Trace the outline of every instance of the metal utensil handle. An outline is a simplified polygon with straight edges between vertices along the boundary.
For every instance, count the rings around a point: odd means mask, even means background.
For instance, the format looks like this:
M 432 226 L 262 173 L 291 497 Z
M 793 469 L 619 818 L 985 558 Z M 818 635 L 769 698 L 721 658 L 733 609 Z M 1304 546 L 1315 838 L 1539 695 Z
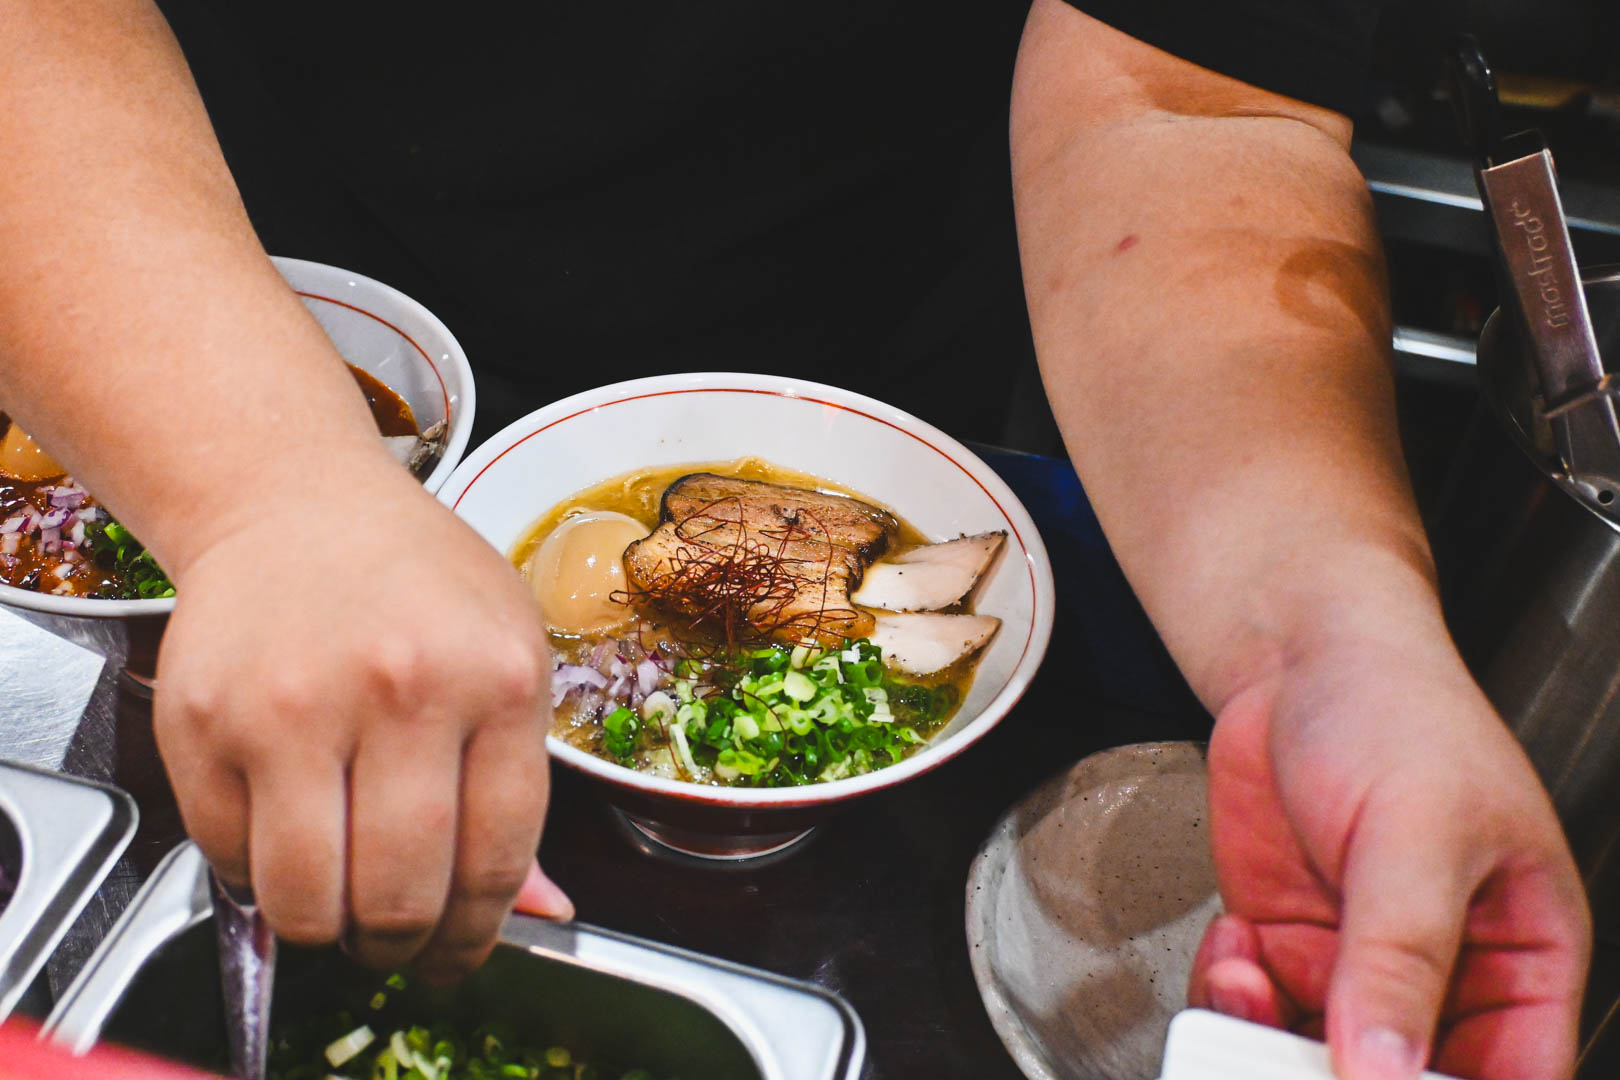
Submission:
M 1475 40 L 1465 35 L 1459 39 L 1448 59 L 1451 92 L 1461 134 L 1476 156 L 1476 181 L 1491 224 L 1504 284 L 1516 299 L 1520 327 L 1540 381 L 1545 409 L 1566 475 L 1578 491 L 1606 507 L 1620 497 L 1620 428 L 1587 306 L 1557 185 L 1553 160 L 1540 135 L 1530 131 L 1499 140 L 1496 130 L 1499 104 L 1492 70 Z
M 1543 149 L 1483 170 L 1480 178 L 1489 210 L 1496 225 L 1510 277 L 1532 339 L 1548 405 L 1553 406 L 1591 389 L 1602 379 L 1604 373 L 1556 183 L 1556 176 L 1550 152 Z
M 273 995 L 276 948 L 274 936 L 249 892 L 231 888 L 216 876 L 212 875 L 215 919 L 218 936 L 220 969 L 232 1074 L 242 1080 L 264 1080 L 267 1065 L 271 1003 Z
M 1498 135 L 1499 97 L 1493 74 L 1477 40 L 1470 34 L 1458 35 L 1447 63 L 1449 89 L 1454 115 L 1464 142 L 1474 155 L 1478 168 L 1483 169 L 1490 166 Z

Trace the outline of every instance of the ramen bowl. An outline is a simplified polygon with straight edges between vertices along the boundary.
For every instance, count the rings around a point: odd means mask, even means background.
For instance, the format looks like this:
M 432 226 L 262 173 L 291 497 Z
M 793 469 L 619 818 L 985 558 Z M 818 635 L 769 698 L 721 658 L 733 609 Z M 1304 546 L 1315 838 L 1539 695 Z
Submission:
M 373 376 L 399 394 L 413 410 L 420 431 L 444 420 L 448 426 L 443 456 L 423 482 L 428 492 L 436 492 L 451 474 L 464 451 L 472 429 L 475 400 L 472 376 L 465 353 L 445 325 L 422 305 L 388 285 L 330 265 L 273 256 L 275 266 L 321 326 L 345 360 Z M 173 608 L 175 599 L 97 599 L 52 595 L 0 584 L 0 604 L 58 616 L 146 620 L 139 636 L 150 643 L 161 633 L 162 620 Z
M 439 498 L 503 553 L 510 553 L 539 518 L 569 496 L 629 470 L 752 458 L 824 479 L 884 505 L 935 541 L 1001 529 L 1007 533 L 1006 548 L 977 587 L 975 610 L 1001 619 L 956 713 L 924 746 L 899 763 L 857 776 L 797 787 L 747 788 L 700 784 L 641 773 L 597 757 L 554 736 L 548 741 L 554 760 L 589 777 L 632 828 L 632 836 L 710 860 L 750 858 L 782 851 L 842 806 L 926 773 L 963 752 L 999 722 L 1021 697 L 1041 663 L 1052 629 L 1054 590 L 1049 556 L 1028 514 L 1004 482 L 972 452 L 946 434 L 899 409 L 845 389 L 764 375 L 701 373 L 661 376 L 610 385 L 564 399 L 513 423 L 469 455 L 439 492 Z

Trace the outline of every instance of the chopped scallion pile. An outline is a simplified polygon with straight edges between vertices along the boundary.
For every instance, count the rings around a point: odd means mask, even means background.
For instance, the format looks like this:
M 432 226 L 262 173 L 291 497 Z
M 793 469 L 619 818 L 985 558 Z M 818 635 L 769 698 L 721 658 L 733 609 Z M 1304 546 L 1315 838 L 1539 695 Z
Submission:
M 639 753 L 669 746 L 683 771 L 739 786 L 791 786 L 862 774 L 899 761 L 948 715 L 958 700 L 955 686 L 903 683 L 887 675 L 878 646 L 864 639 L 835 650 L 775 646 L 746 651 L 702 670 L 690 664 L 677 665 L 672 697 L 662 693 L 650 697 L 639 715 L 623 706 L 603 717 L 603 749 L 627 765 Z
M 558 1045 L 525 1045 L 510 1028 L 492 1024 L 476 1029 L 468 1037 L 449 1024 L 425 1026 L 408 1022 L 411 1006 L 392 992 L 406 989 L 406 979 L 395 974 L 369 1001 L 374 1014 L 369 1023 L 357 1024 L 349 1013 L 319 1018 L 279 1037 L 273 1044 L 267 1080 L 325 1080 L 333 1076 L 348 1080 L 670 1080 L 640 1068 L 622 1069 L 582 1060 L 569 1047 Z

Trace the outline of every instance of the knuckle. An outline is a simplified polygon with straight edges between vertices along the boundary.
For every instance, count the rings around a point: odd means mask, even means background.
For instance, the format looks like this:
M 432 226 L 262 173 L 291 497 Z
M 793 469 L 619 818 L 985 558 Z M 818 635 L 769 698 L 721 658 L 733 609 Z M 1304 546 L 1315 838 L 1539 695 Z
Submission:
M 458 806 L 452 799 L 423 795 L 417 805 L 410 809 L 408 819 L 421 836 L 436 837 L 450 835 L 458 816 Z
M 494 864 L 472 867 L 457 876 L 452 888 L 452 895 L 459 901 L 495 901 L 505 904 L 517 895 L 527 877 L 528 861 L 527 857 L 521 861 L 508 861 Z
M 154 702 L 153 715 L 154 732 L 159 740 L 173 737 L 186 738 L 208 737 L 225 711 L 223 687 L 217 683 L 185 679 L 178 679 L 171 682 L 160 682 Z
M 387 701 L 399 704 L 407 703 L 417 699 L 424 688 L 423 655 L 413 637 L 404 633 L 393 633 L 376 638 L 368 651 L 365 668 L 368 684 Z
M 291 718 L 311 716 L 320 706 L 321 694 L 313 677 L 300 670 L 284 670 L 264 685 L 261 695 L 267 713 L 274 716 Z
M 427 900 L 399 897 L 356 904 L 353 916 L 357 933 L 380 944 L 400 944 L 424 938 L 432 933 L 438 922 L 440 912 L 437 904 Z
M 511 707 L 528 708 L 541 700 L 543 687 L 548 673 L 540 651 L 520 642 L 508 642 L 488 656 L 490 670 L 489 683 L 497 699 L 502 703 Z
M 1410 996 L 1413 992 L 1430 993 L 1445 985 L 1450 975 L 1453 957 L 1442 946 L 1436 936 L 1429 935 L 1421 938 L 1384 939 L 1367 942 L 1359 952 L 1357 963 L 1362 979 L 1387 987 L 1404 988 L 1402 996 Z
M 309 911 L 299 911 L 274 913 L 266 909 L 266 918 L 277 936 L 293 944 L 310 946 L 329 944 L 336 941 L 342 929 L 341 919 L 338 915 Z
M 495 943 L 492 937 L 489 941 L 475 945 L 458 945 L 436 942 L 423 953 L 417 965 L 418 971 L 431 983 L 442 985 L 454 982 L 477 969 L 493 949 Z

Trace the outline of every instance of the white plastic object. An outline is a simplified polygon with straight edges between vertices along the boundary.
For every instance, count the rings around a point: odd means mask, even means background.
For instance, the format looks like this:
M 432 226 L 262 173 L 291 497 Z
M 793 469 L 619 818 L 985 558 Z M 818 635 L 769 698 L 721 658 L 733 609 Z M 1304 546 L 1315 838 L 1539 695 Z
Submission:
M 1187 1009 L 1175 1016 L 1170 1024 L 1160 1080 L 1336 1080 L 1325 1043 L 1203 1009 Z M 1433 1072 L 1424 1071 L 1421 1080 L 1455 1080 Z

